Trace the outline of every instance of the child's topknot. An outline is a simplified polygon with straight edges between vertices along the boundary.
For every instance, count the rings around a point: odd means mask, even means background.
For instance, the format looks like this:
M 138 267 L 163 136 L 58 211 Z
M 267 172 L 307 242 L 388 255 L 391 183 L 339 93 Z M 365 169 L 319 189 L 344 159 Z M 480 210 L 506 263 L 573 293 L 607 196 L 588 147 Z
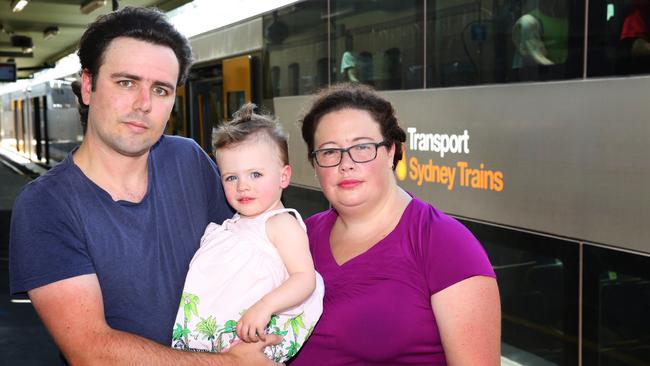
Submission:
M 268 138 L 276 144 L 280 154 L 280 158 L 284 165 L 289 165 L 288 152 L 288 138 L 282 127 L 275 117 L 270 115 L 261 113 L 256 113 L 257 106 L 252 103 L 245 103 L 238 111 L 233 114 L 233 120 L 225 122 L 215 129 L 213 133 L 213 146 L 217 155 L 219 150 L 242 142 L 250 137 L 259 133 L 263 137 Z
M 237 111 L 233 115 L 233 120 L 229 123 L 236 124 L 243 123 L 251 121 L 254 115 L 261 118 L 268 117 L 271 121 L 275 121 L 272 117 L 264 115 L 255 114 L 255 110 L 259 108 L 253 103 L 246 103 Z

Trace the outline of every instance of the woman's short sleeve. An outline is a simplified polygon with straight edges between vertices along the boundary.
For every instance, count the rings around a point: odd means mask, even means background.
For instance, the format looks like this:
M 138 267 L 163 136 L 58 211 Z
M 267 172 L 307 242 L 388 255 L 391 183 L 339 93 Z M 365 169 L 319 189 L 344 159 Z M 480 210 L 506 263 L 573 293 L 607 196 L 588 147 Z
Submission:
M 494 271 L 483 247 L 470 231 L 459 222 L 429 206 L 419 216 L 419 221 L 418 233 L 415 238 L 420 256 L 420 261 L 430 294 L 432 295 L 458 282 L 474 276 L 484 276 L 495 277 Z

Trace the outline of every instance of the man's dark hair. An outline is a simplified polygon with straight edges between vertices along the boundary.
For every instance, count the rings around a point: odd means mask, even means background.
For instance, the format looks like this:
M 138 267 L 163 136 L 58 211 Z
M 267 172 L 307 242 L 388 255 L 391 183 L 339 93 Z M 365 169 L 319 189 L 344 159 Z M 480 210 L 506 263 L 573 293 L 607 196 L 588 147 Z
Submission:
M 308 147 L 308 158 L 313 167 L 314 163 L 312 153 L 314 149 L 314 136 L 318 125 L 322 117 L 329 113 L 348 108 L 367 111 L 379 125 L 384 140 L 395 147 L 395 151 L 393 163 L 393 171 L 403 155 L 402 145 L 406 140 L 406 134 L 399 124 L 395 110 L 390 102 L 379 94 L 371 87 L 357 83 L 339 83 L 323 90 L 315 97 L 309 109 L 300 121 L 302 128 L 302 136 Z
M 178 60 L 179 65 L 178 86 L 183 85 L 187 77 L 192 61 L 192 52 L 187 39 L 169 22 L 164 13 L 156 9 L 133 7 L 125 7 L 119 10 L 98 17 L 96 21 L 90 24 L 80 39 L 78 54 L 82 71 L 90 73 L 92 90 L 94 91 L 96 86 L 96 76 L 104 60 L 106 49 L 113 40 L 119 37 L 127 37 L 147 42 L 156 45 L 166 46 L 173 50 Z M 82 125 L 86 127 L 88 115 L 88 106 L 82 103 L 80 85 L 73 85 L 73 89 L 79 100 L 79 109 Z

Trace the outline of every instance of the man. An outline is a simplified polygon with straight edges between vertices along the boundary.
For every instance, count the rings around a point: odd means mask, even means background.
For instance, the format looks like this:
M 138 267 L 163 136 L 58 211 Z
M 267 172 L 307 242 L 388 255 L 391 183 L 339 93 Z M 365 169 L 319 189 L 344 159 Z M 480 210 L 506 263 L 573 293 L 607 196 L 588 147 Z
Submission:
M 279 337 L 266 337 L 271 341 L 238 345 L 221 355 L 177 351 L 170 348 L 172 331 L 189 262 L 208 222 L 221 222 L 232 214 L 225 202 L 216 166 L 196 144 L 187 139 L 162 135 L 175 100 L 175 87 L 184 83 L 191 61 L 191 51 L 186 39 L 169 24 L 161 12 L 139 8 L 126 8 L 101 17 L 87 29 L 80 41 L 79 54 L 81 65 L 80 110 L 86 129 L 83 143 L 59 165 L 25 187 L 17 199 L 13 212 L 10 242 L 11 293 L 27 292 L 36 310 L 68 363 L 100 365 L 197 365 L 274 364 L 262 354 L 262 347 L 279 341 Z

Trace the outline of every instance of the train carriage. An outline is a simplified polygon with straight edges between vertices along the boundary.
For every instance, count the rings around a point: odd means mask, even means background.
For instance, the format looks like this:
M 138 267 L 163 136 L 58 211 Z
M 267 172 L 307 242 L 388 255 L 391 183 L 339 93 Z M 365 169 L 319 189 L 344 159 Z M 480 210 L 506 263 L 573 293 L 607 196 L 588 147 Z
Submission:
M 629 41 L 620 36 L 627 17 L 644 1 L 620 0 L 576 1 L 466 0 L 305 0 L 190 38 L 196 60 L 186 85 L 179 90 L 167 133 L 191 137 L 211 154 L 211 130 L 245 102 L 252 101 L 278 116 L 290 134 L 289 147 L 294 179 L 283 200 L 307 216 L 328 207 L 316 181 L 296 122 L 318 89 L 343 80 L 366 83 L 380 90 L 396 107 L 407 136 L 403 158 L 395 172 L 401 186 L 462 221 L 482 241 L 497 273 L 501 296 L 503 321 L 502 351 L 504 365 L 650 365 L 650 167 L 646 161 L 650 153 L 650 105 L 647 101 L 650 79 L 643 58 L 635 59 Z M 58 157 L 36 153 L 54 136 L 37 135 L 35 126 L 73 125 L 61 129 L 61 149 L 80 138 L 76 120 L 68 115 L 58 119 L 49 113 L 68 113 L 67 107 L 55 108 L 49 98 L 44 103 L 34 86 L 30 93 L 2 95 L 2 143 L 44 163 L 55 163 Z M 47 122 L 30 120 L 25 103 L 47 105 Z

